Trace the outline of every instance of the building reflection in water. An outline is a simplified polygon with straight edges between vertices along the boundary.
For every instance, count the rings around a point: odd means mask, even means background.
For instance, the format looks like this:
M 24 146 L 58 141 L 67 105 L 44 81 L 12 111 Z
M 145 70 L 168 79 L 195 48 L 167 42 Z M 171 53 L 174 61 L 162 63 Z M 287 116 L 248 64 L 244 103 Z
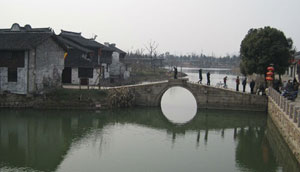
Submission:
M 103 111 L 101 113 L 70 111 L 46 111 L 42 113 L 38 111 L 29 110 L 23 111 L 16 111 L 4 110 L 0 111 L 0 168 L 30 168 L 35 170 L 48 171 L 55 171 L 67 156 L 74 145 L 78 142 L 88 139 L 101 140 L 99 144 L 100 154 L 103 148 L 103 143 L 110 144 L 102 134 L 102 129 L 106 127 L 118 125 L 137 125 L 143 127 L 166 132 L 170 136 L 173 148 L 176 143 L 177 139 L 184 139 L 185 135 L 194 134 L 195 144 L 197 149 L 203 145 L 208 145 L 214 141 L 209 139 L 210 134 L 219 134 L 221 139 L 231 138 L 236 145 L 235 152 L 235 158 L 236 166 L 242 171 L 276 171 L 280 164 L 284 171 L 299 170 L 298 165 L 292 155 L 286 153 L 288 149 L 283 149 L 284 144 L 280 142 L 280 138 L 271 122 L 266 120 L 264 114 L 256 114 L 245 112 L 240 112 L 209 110 L 201 111 L 197 113 L 193 120 L 183 125 L 171 124 L 162 114 L 159 108 L 142 109 L 122 110 L 109 112 Z M 285 153 L 276 151 L 282 149 Z M 279 155 L 286 155 L 283 157 Z

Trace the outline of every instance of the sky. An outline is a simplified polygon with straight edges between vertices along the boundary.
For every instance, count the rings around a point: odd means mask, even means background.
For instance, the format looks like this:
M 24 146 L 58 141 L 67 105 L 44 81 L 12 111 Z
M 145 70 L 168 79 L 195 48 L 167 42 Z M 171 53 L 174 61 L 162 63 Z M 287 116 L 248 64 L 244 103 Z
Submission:
M 0 0 L 0 28 L 10 28 L 13 23 L 18 23 L 22 26 L 29 24 L 33 27 L 51 27 L 58 35 L 61 29 L 76 32 L 81 32 L 84 37 L 91 38 L 97 34 L 97 41 L 101 43 L 107 42 L 116 43 L 118 47 L 126 51 L 134 51 L 138 49 L 144 49 L 151 42 L 156 42 L 158 46 L 157 50 L 159 54 L 167 52 L 178 55 L 193 54 L 191 53 L 221 56 L 239 54 L 240 44 L 250 28 L 260 28 L 266 26 L 270 26 L 278 29 L 284 32 L 287 37 L 291 37 L 298 52 L 300 48 L 300 0 L 147 0 L 86 0 L 82 1 L 60 0 L 53 0 L 49 1 L 41 0 Z

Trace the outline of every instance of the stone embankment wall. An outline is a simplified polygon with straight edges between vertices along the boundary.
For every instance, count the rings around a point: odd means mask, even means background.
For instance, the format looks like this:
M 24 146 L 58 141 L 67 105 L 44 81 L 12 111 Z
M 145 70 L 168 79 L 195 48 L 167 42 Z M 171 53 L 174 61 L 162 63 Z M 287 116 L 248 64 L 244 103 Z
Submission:
M 281 134 L 288 145 L 290 149 L 295 156 L 299 163 L 300 163 L 300 103 L 290 101 L 285 98 L 272 88 L 270 88 L 268 93 L 269 97 L 268 102 L 268 113 L 271 118 Z

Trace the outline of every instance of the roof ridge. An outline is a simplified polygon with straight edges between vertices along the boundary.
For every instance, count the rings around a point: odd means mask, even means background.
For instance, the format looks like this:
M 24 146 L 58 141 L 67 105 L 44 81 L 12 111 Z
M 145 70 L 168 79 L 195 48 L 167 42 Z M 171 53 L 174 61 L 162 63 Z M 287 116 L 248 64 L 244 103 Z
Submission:
M 82 32 L 75 32 L 63 30 L 61 28 L 61 33 L 59 34 L 64 34 L 76 36 L 81 36 L 82 38 L 81 33 Z

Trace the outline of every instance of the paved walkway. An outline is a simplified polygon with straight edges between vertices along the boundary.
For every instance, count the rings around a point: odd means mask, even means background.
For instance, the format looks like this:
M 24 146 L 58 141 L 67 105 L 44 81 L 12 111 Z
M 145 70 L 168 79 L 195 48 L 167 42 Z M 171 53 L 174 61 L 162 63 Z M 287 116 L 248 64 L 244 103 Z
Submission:
M 82 86 L 76 85 L 63 85 L 62 87 L 67 89 L 110 89 L 116 88 L 129 87 L 140 86 L 145 85 L 156 84 L 169 82 L 166 80 L 162 81 L 152 82 L 144 82 L 139 84 L 129 85 L 118 86 L 110 87 L 102 87 L 100 86 L 100 88 L 99 87 L 99 86 L 93 86 L 81 85 Z

